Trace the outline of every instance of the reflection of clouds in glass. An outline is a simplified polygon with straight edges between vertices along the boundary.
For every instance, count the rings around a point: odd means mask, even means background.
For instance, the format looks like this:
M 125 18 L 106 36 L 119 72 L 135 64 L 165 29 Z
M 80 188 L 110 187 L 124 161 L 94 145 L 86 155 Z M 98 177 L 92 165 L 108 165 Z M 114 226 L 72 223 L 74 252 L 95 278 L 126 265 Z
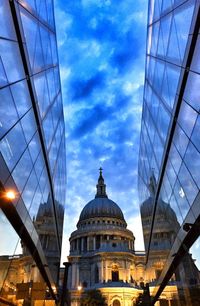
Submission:
M 181 198 L 184 198 L 185 194 L 182 187 L 181 187 L 179 191 L 179 194 Z
M 200 254 L 199 249 L 200 251 L 200 239 L 199 237 L 190 249 L 189 252 L 190 253 L 192 254 L 192 257 L 195 261 L 195 263 L 198 269 L 200 270 Z
M 5 216 L 1 210 L 0 212 L 0 233 L 3 233 L 3 239 L 1 239 L 0 248 L 0 256 L 3 255 L 9 255 L 11 256 L 15 254 L 19 254 L 22 253 L 21 247 L 20 240 L 18 236 L 13 228 L 10 224 Z

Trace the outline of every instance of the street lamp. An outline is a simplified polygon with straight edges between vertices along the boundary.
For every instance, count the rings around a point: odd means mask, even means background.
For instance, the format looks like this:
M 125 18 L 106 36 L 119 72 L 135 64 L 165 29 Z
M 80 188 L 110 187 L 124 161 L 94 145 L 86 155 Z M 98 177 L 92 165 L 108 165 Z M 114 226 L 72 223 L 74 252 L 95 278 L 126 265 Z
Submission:
M 77 286 L 78 292 L 78 305 L 80 306 L 81 302 L 81 298 L 82 288 L 81 284 Z
M 9 191 L 5 191 L 4 196 L 6 199 L 10 200 L 14 200 L 16 197 L 16 193 L 12 190 L 7 190 Z
M 79 292 L 82 290 L 82 286 L 80 285 L 79 284 L 77 288 Z

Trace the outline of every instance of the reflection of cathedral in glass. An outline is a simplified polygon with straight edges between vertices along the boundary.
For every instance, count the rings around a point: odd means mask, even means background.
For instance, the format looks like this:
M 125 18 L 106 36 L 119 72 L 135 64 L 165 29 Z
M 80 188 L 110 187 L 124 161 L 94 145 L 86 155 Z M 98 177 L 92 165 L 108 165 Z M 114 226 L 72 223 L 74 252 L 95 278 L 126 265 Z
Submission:
M 178 221 L 175 213 L 169 204 L 160 199 L 158 199 L 154 229 L 151 239 L 150 245 L 151 253 L 147 253 L 148 259 L 145 271 L 145 279 L 149 284 L 150 290 L 153 294 L 154 287 L 157 283 L 161 274 L 165 267 L 166 258 L 168 257 L 173 246 L 174 238 L 176 236 L 176 232 L 180 229 L 180 225 Z M 160 297 L 157 303 L 162 305 L 165 295 L 165 291 L 170 290 L 170 286 L 176 285 L 176 290 L 171 294 L 170 298 L 174 305 L 198 305 L 200 293 L 200 273 L 191 254 L 189 252 L 185 252 L 182 256 L 182 261 L 177 268 L 175 268 L 166 288 Z M 145 246 L 145 250 L 147 251 L 149 247 L 152 215 L 156 186 L 156 182 L 154 174 L 150 177 L 149 189 L 150 197 L 141 204 L 141 214 L 143 231 Z M 188 288 L 186 293 L 182 285 L 183 283 Z

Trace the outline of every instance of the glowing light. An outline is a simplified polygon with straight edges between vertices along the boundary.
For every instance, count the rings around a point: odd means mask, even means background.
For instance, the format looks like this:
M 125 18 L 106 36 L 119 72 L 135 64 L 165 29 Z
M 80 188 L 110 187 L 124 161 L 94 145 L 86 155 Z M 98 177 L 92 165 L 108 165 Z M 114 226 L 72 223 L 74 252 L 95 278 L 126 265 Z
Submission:
M 79 292 L 80 291 L 82 290 L 82 286 L 80 284 L 78 287 Z
M 16 197 L 16 195 L 14 191 L 10 190 L 5 193 L 5 197 L 10 200 L 14 200 Z

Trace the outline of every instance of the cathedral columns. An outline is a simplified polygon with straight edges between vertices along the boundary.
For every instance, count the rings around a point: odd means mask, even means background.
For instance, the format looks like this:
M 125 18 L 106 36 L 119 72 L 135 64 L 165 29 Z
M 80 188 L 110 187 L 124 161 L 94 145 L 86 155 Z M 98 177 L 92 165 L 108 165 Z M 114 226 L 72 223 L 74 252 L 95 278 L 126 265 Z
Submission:
M 79 284 L 79 265 L 78 263 L 74 263 L 72 266 L 72 280 L 71 285 L 72 283 L 72 288 L 77 289 L 77 288 Z
M 124 280 L 125 282 L 129 280 L 129 279 L 128 275 L 129 271 L 126 259 L 124 263 L 124 269 L 125 267 L 124 272 Z
M 103 282 L 104 280 L 104 262 L 102 258 L 101 263 L 101 271 L 100 278 L 100 282 Z
M 72 288 L 75 288 L 76 279 L 75 278 L 76 274 L 75 276 L 75 267 L 76 269 L 75 264 L 73 264 L 71 269 L 72 271 L 71 276 L 72 274 L 72 279 L 71 284 Z
M 76 263 L 76 288 L 80 285 L 79 278 L 79 265 L 80 264 Z
M 89 251 L 89 236 L 87 236 L 87 251 Z
M 93 239 L 93 250 L 96 250 L 96 236 L 94 236 Z
M 104 262 L 105 268 L 104 272 L 105 270 L 105 282 L 109 281 L 108 280 L 108 272 L 107 265 L 107 261 L 105 260 Z
M 81 240 L 81 250 L 83 253 L 84 247 L 84 237 L 82 237 Z
M 103 241 L 102 236 L 101 234 L 100 239 L 100 249 L 102 245 L 102 239 Z

